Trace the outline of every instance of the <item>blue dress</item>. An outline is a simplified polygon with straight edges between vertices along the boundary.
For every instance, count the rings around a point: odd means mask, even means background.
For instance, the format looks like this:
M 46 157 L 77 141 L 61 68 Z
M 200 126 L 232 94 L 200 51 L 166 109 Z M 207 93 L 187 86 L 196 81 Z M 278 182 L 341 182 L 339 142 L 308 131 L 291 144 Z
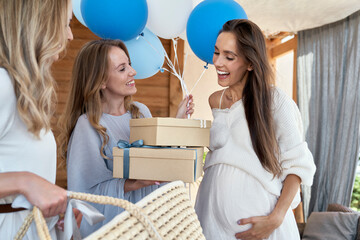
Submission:
M 105 155 L 110 159 L 104 159 L 99 152 L 102 144 L 102 138 L 91 125 L 86 115 L 80 116 L 71 136 L 68 147 L 67 166 L 67 173 L 68 189 L 75 192 L 82 192 L 119 198 L 135 203 L 159 187 L 155 185 L 142 188 L 135 191 L 124 193 L 124 187 L 125 179 L 113 178 L 113 160 L 112 150 L 120 139 L 129 141 L 130 133 L 130 129 L 129 122 L 131 118 L 130 111 L 120 116 L 115 116 L 103 113 L 99 123 L 106 128 L 109 137 L 109 141 L 104 150 Z M 85 220 L 82 221 L 80 229 L 82 237 L 86 237 L 113 219 L 117 215 L 123 211 L 121 208 L 109 205 L 91 204 L 95 207 L 105 216 L 105 220 L 93 226 L 89 225 Z M 143 103 L 133 102 L 138 106 L 141 113 L 147 118 L 152 117 L 148 108 Z

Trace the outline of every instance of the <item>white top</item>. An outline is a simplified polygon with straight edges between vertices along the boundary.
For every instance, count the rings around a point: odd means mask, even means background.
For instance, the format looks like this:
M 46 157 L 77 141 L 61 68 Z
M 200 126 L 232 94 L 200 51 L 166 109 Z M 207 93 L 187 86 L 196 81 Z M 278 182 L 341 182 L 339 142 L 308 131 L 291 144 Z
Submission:
M 276 137 L 278 141 L 280 149 L 280 162 L 283 169 L 283 172 L 280 178 L 273 178 L 273 174 L 265 170 L 262 166 L 253 148 L 243 105 L 242 100 L 237 101 L 229 109 L 212 109 L 214 119 L 210 133 L 210 149 L 205 162 L 204 170 L 216 164 L 227 164 L 238 168 L 251 175 L 261 183 L 267 191 L 280 197 L 282 186 L 282 182 L 288 174 L 294 174 L 300 177 L 304 185 L 312 186 L 313 178 L 316 168 L 311 154 L 304 139 L 301 118 L 299 111 L 294 101 L 278 88 L 274 89 L 273 114 Z M 216 133 L 216 137 L 212 136 Z
M 4 68 L 0 68 L 0 172 L 4 172 L 25 171 L 32 172 L 46 179 L 52 183 L 55 183 L 56 173 L 56 144 L 52 131 L 46 132 L 42 131 L 40 135 L 40 139 L 37 139 L 32 133 L 28 132 L 27 127 L 19 116 L 16 104 L 17 102 L 12 82 L 7 72 Z M 8 231 L 11 229 L 4 229 L 5 219 L 5 214 L 0 214 L 0 236 L 4 236 L 3 231 Z M 16 196 L 9 196 L 4 198 L 0 199 L 0 204 L 11 203 Z M 12 215 L 23 214 L 23 212 L 12 213 Z

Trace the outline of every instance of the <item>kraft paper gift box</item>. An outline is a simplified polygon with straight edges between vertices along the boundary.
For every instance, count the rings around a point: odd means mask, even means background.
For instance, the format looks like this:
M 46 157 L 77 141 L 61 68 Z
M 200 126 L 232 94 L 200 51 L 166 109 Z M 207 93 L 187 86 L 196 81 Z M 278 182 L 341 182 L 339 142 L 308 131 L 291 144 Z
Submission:
M 124 150 L 114 146 L 113 151 L 113 177 L 118 178 L 123 178 L 147 180 L 162 181 L 170 181 L 181 180 L 184 182 L 190 183 L 196 181 L 201 176 L 203 168 L 203 155 L 204 151 L 203 147 L 197 148 L 147 148 L 143 147 L 135 148 L 137 147 L 128 148 L 129 152 L 129 160 L 127 164 L 124 158 Z
M 209 146 L 211 121 L 207 120 L 189 119 L 167 118 L 143 118 L 139 119 L 130 119 L 130 142 L 142 139 L 145 145 L 160 146 Z

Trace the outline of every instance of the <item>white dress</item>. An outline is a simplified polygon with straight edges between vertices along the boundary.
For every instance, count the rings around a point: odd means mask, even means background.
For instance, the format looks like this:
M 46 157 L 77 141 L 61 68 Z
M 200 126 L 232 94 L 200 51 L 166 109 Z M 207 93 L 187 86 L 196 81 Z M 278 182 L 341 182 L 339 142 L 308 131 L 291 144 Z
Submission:
M 6 70 L 0 67 L 0 172 L 28 171 L 36 174 L 46 179 L 51 183 L 55 183 L 56 173 L 56 144 L 52 131 L 46 132 L 42 131 L 40 135 L 40 140 L 28 131 L 26 126 L 20 117 L 16 105 L 16 98 L 13 85 Z M 13 239 L 29 212 L 28 210 L 4 214 L 0 214 L 0 239 Z M 34 222 L 23 239 L 38 239 L 36 228 Z M 54 228 L 57 218 L 49 218 L 47 222 L 51 232 L 52 239 L 56 239 Z M 12 203 L 17 196 L 13 195 L 4 198 L 0 198 L 0 204 Z
M 235 239 L 235 234 L 250 229 L 251 225 L 238 225 L 237 221 L 244 218 L 269 215 L 275 207 L 282 188 L 282 182 L 288 174 L 297 174 L 305 185 L 311 185 L 315 169 L 312 156 L 302 136 L 301 120 L 297 106 L 285 93 L 275 87 L 274 92 L 274 117 L 276 136 L 279 143 L 281 153 L 280 160 L 283 170 L 282 176 L 273 179 L 273 175 L 265 170 L 262 166 L 253 149 L 242 100 L 237 101 L 228 109 L 212 109 L 214 120 L 210 132 L 210 145 L 204 168 L 204 176 L 197 195 L 195 209 L 207 240 Z M 282 225 L 272 233 L 269 239 L 284 240 L 300 239 L 295 219 L 291 208 L 289 208 Z M 297 206 L 300 200 L 298 193 L 293 202 L 292 207 Z

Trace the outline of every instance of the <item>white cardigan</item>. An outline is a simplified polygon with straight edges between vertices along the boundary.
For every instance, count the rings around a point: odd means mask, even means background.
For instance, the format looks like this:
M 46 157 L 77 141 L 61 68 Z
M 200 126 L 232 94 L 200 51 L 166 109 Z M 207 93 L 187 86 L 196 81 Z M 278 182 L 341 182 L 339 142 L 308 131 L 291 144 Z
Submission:
M 216 164 L 227 164 L 241 169 L 254 177 L 271 193 L 280 196 L 282 186 L 282 182 L 288 174 L 294 174 L 300 177 L 304 185 L 311 186 L 316 168 L 311 154 L 303 137 L 302 123 L 299 111 L 294 101 L 278 88 L 274 88 L 273 101 L 273 115 L 275 126 L 276 137 L 278 141 L 280 149 L 280 163 L 283 169 L 282 175 L 278 178 L 274 178 L 273 174 L 265 170 L 262 166 L 253 148 L 243 105 L 242 99 L 235 103 L 228 109 L 213 109 L 214 121 L 212 125 L 210 136 L 210 151 L 207 156 L 204 169 Z

